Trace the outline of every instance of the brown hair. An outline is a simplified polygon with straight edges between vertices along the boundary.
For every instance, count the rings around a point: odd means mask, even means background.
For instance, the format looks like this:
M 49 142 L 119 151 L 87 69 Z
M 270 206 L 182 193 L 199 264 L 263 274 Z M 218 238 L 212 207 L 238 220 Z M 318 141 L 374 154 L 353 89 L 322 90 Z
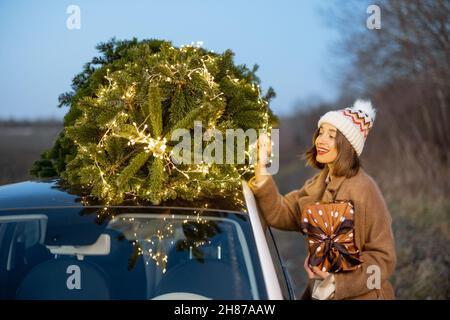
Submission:
M 356 175 L 358 171 L 361 166 L 360 160 L 355 150 L 349 142 L 341 132 L 337 129 L 336 136 L 336 141 L 337 151 L 338 155 L 333 164 L 333 176 L 345 176 L 349 178 Z M 312 145 L 303 155 L 303 159 L 306 159 L 306 164 L 314 168 L 319 169 L 323 169 L 326 164 L 318 162 L 316 159 L 317 154 L 317 150 L 315 145 L 315 141 L 319 134 L 319 127 L 315 132 L 312 139 Z

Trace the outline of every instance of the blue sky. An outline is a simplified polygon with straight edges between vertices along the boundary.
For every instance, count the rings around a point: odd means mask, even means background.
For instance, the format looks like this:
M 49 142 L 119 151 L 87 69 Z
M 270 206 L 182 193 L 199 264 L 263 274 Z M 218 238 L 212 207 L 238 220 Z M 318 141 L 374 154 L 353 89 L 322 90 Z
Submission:
M 110 38 L 127 39 L 161 38 L 172 41 L 176 46 L 202 40 L 205 48 L 220 52 L 230 47 L 235 53 L 235 61 L 251 66 L 256 63 L 260 65 L 258 74 L 262 81 L 262 89 L 273 86 L 279 96 L 273 100 L 272 109 L 279 115 L 288 114 L 299 100 L 307 100 L 313 97 L 329 101 L 336 97 L 338 84 L 334 81 L 332 46 L 336 36 L 325 24 L 319 12 L 319 2 L 312 0 L 282 1 L 208 1 L 204 0 L 128 1 L 87 0 L 57 1 L 44 0 L 36 1 L 15 0 L 11 1 L 0 0 L 0 95 L 0 118 L 62 118 L 67 109 L 56 108 L 58 95 L 70 89 L 71 78 L 82 69 L 82 65 L 96 55 L 95 45 Z M 78 5 L 81 11 L 81 30 L 70 30 L 65 26 L 68 15 L 65 11 L 70 4 Z

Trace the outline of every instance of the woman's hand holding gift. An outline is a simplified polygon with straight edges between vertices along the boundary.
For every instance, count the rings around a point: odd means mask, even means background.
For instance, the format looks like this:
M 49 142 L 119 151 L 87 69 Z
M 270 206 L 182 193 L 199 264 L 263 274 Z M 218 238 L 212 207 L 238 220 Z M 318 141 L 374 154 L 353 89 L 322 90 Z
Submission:
M 309 263 L 309 253 L 304 262 L 304 267 L 309 279 L 313 280 L 314 279 L 322 279 L 322 280 L 328 277 L 329 273 L 330 272 L 323 272 L 319 267 L 315 266 L 310 266 Z

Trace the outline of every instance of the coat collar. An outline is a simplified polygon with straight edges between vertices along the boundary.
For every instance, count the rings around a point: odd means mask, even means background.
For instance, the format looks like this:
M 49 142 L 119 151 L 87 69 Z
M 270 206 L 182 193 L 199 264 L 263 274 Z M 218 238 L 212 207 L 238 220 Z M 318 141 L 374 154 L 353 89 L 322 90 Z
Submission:
M 333 192 L 335 192 L 339 189 L 342 184 L 346 179 L 346 176 L 341 176 L 337 177 L 333 177 L 327 186 L 327 189 Z M 328 167 L 327 170 L 326 168 L 327 172 L 328 172 Z
M 325 166 L 321 171 L 316 179 L 314 179 L 308 183 L 305 187 L 305 192 L 309 195 L 319 196 L 323 194 L 327 201 L 331 201 L 336 192 L 342 184 L 346 178 L 345 176 L 335 177 L 333 176 L 328 184 L 324 183 L 329 171 L 328 166 Z

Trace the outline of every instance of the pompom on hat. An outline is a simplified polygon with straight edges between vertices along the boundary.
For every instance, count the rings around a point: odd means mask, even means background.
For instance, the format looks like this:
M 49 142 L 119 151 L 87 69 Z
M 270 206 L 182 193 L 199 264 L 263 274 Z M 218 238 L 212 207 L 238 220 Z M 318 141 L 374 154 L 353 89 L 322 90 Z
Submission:
M 359 99 L 354 102 L 353 107 L 348 107 L 340 110 L 330 111 L 324 114 L 318 121 L 318 127 L 319 129 L 322 123 L 327 123 L 334 126 L 343 134 L 353 147 L 359 156 L 360 156 L 363 150 L 364 144 L 368 134 L 373 125 L 376 115 L 376 111 L 369 100 L 363 100 Z

